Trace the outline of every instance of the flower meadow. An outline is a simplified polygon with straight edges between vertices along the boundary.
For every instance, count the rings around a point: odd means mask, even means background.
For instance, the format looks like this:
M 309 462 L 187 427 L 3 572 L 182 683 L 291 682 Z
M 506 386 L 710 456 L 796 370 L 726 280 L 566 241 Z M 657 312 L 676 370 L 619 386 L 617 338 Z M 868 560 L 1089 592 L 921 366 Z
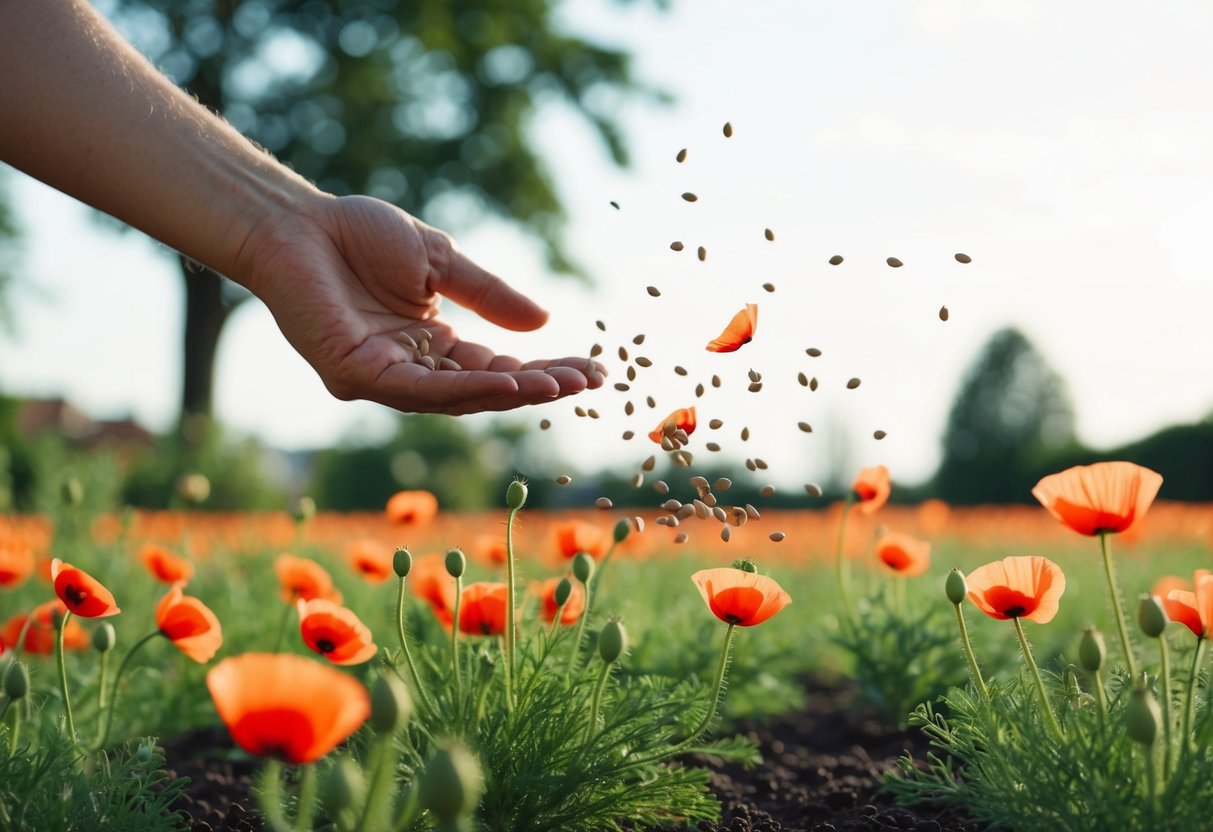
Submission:
M 1206 640 L 1213 617 L 1209 508 L 1165 503 L 1164 473 L 1115 461 L 1073 468 L 1042 479 L 1032 493 L 1039 506 L 961 509 L 938 503 L 891 505 L 896 483 L 882 466 L 857 471 L 843 501 L 778 512 L 726 505 L 727 485 L 688 475 L 641 513 L 529 511 L 525 481 L 510 482 L 497 511 L 475 515 L 448 513 L 425 491 L 386 495 L 379 515 L 319 513 L 306 498 L 289 514 L 166 512 L 87 515 L 71 487 L 51 515 L 0 517 L 0 829 L 188 829 L 176 802 L 186 785 L 167 772 L 162 741 L 222 725 L 229 758 L 258 759 L 257 803 L 263 828 L 274 830 L 572 830 L 688 828 L 719 818 L 721 805 L 708 787 L 712 765 L 760 765 L 764 752 L 734 725 L 803 707 L 803 680 L 828 677 L 859 692 L 859 705 L 886 722 L 924 732 L 934 750 L 887 772 L 886 788 L 900 803 L 950 805 L 991 829 L 1200 829 L 1213 810 Z M 655 433 L 676 455 L 695 426 L 694 412 L 673 415 Z M 742 311 L 719 340 L 742 343 L 752 321 Z M 732 530 L 677 542 L 697 522 Z

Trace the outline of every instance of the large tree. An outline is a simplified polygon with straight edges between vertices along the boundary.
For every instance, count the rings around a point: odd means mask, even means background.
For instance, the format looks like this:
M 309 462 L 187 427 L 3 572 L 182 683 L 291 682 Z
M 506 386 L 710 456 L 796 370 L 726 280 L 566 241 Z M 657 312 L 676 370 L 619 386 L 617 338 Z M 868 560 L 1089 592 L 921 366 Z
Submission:
M 294 169 L 335 194 L 365 193 L 385 199 L 436 224 L 450 227 L 442 206 L 491 212 L 518 222 L 543 242 L 550 264 L 559 271 L 577 271 L 560 242 L 564 215 L 549 172 L 527 141 L 527 123 L 542 102 L 561 101 L 589 120 L 617 165 L 627 164 L 627 153 L 609 112 L 621 92 L 650 92 L 634 81 L 627 54 L 560 30 L 556 18 L 557 0 L 110 0 L 101 10 L 179 84 Z M 249 295 L 214 272 L 181 262 L 187 297 L 182 417 L 211 415 L 216 345 L 231 311 Z

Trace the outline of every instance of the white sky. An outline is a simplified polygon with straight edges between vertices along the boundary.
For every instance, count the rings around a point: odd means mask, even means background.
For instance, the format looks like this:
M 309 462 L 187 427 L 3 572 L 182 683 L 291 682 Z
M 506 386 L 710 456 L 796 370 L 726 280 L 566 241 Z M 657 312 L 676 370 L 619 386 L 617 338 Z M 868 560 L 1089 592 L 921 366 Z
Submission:
M 635 465 L 654 448 L 647 440 L 619 441 L 624 428 L 646 433 L 672 408 L 698 404 L 701 424 L 716 415 L 727 423 L 717 439 L 734 457 L 761 456 L 771 463 L 770 481 L 799 482 L 822 477 L 831 456 L 845 455 L 848 466 L 883 463 L 905 482 L 928 477 L 938 459 L 939 436 L 960 377 L 985 339 L 1003 324 L 1022 327 L 1069 384 L 1082 440 L 1100 447 L 1213 411 L 1213 120 L 1213 6 L 1202 2 L 1081 2 L 1050 4 L 1028 0 L 925 0 L 904 3 L 684 0 L 663 14 L 642 3 L 574 0 L 565 8 L 569 25 L 634 51 L 640 76 L 676 95 L 672 108 L 632 101 L 616 107 L 635 165 L 618 172 L 587 127 L 565 112 L 550 109 L 534 124 L 534 139 L 552 164 L 571 214 L 570 245 L 597 280 L 593 290 L 548 276 L 534 244 L 498 221 L 459 230 L 458 239 L 474 257 L 546 303 L 554 319 L 540 334 L 509 334 L 454 312 L 464 335 L 525 357 L 579 354 L 602 342 L 616 382 L 625 380 L 614 350 L 621 344 L 655 361 L 634 387 L 638 416 L 623 418 L 624 395 L 610 388 L 516 415 L 555 422 L 540 452 L 620 467 Z M 182 291 L 173 258 L 140 235 L 105 232 L 73 201 L 14 175 L 9 179 L 26 233 L 17 306 L 20 335 L 0 342 L 0 390 L 31 395 L 61 395 L 100 415 L 132 414 L 156 430 L 170 426 L 178 403 Z M 222 420 L 280 447 L 316 447 L 390 423 L 377 405 L 336 402 L 281 338 L 265 308 L 250 302 L 235 314 L 221 344 L 217 406 Z M 712 356 L 702 348 L 746 301 L 760 304 L 757 338 L 737 353 Z M 726 385 L 696 401 L 692 388 L 716 372 Z M 764 374 L 763 393 L 744 392 L 750 367 Z M 796 384 L 801 370 L 822 380 L 815 394 Z M 573 416 L 574 404 L 602 412 L 597 421 Z M 743 447 L 736 434 L 745 423 L 755 437 Z M 958 250 L 974 257 L 966 267 L 952 260 Z M 706 264 L 693 255 L 700 243 L 710 250 Z M 688 244 L 680 255 L 667 249 L 675 238 Z M 852 375 L 864 380 L 855 392 L 843 388 Z M 700 196 L 693 206 L 678 197 L 689 189 Z M 673 375 L 675 362 L 692 371 L 688 379 Z M 736 130 L 728 141 L 720 133 L 726 119 Z

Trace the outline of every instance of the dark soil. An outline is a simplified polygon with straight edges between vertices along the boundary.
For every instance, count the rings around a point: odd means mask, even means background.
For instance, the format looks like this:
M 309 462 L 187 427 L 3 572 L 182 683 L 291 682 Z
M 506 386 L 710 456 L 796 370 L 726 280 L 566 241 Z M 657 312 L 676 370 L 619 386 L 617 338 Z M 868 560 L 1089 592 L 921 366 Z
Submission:
M 701 825 L 702 832 L 879 832 L 884 829 L 914 832 L 976 832 L 982 828 L 951 809 L 932 807 L 897 807 L 889 796 L 880 793 L 885 772 L 895 767 L 897 758 L 908 751 L 917 759 L 924 757 L 927 743 L 919 733 L 890 728 L 859 702 L 855 690 L 846 683 L 807 681 L 805 709 L 776 719 L 735 727 L 760 743 L 764 764 L 748 772 L 730 764 L 720 768 L 701 758 L 687 761 L 713 768 L 711 786 L 724 807 L 720 823 Z M 203 729 L 164 743 L 168 768 L 172 775 L 191 778 L 184 794 L 173 808 L 188 816 L 190 832 L 262 832 L 251 791 L 253 775 L 261 762 L 235 753 L 225 728 Z

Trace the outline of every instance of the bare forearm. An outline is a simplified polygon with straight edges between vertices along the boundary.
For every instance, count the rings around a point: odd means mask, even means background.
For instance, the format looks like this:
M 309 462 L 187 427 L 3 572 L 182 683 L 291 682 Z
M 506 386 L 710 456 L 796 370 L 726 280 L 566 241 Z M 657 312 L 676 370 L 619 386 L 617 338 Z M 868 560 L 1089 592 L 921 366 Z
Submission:
M 265 154 L 175 86 L 114 31 L 90 6 L 80 0 L 5 0 L 0 9 L 0 159 L 58 189 L 116 217 L 209 266 L 242 282 L 249 252 L 279 219 L 298 213 L 302 205 L 321 196 L 316 189 Z

